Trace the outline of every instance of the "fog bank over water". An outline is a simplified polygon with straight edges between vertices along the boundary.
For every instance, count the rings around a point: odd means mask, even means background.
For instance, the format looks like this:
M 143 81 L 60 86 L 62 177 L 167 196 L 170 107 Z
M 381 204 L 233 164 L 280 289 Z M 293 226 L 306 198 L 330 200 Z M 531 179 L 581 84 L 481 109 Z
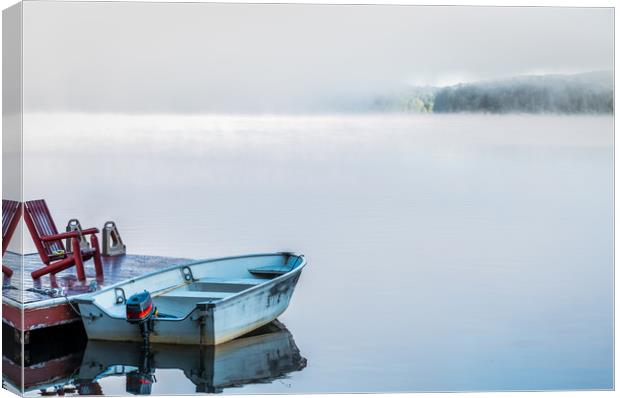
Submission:
M 371 6 L 263 4 L 131 3 L 80 3 L 31 1 L 24 4 L 24 111 L 116 112 L 131 113 L 290 113 L 332 112 L 367 109 L 374 98 L 414 86 L 444 87 L 455 83 L 502 79 L 535 74 L 569 74 L 613 69 L 613 8 Z

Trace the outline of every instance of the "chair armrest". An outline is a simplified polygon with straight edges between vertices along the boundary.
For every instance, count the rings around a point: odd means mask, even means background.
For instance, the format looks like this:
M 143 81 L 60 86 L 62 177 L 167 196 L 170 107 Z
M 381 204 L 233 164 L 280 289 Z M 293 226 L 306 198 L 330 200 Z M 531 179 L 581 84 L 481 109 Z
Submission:
M 87 228 L 89 229 L 84 229 L 81 231 L 82 235 L 89 235 L 99 233 L 99 232 L 98 228 Z
M 48 235 L 40 237 L 41 240 L 45 242 L 56 241 L 61 240 L 67 238 L 79 237 L 79 232 L 77 231 L 69 231 L 71 232 L 66 232 L 52 235 Z

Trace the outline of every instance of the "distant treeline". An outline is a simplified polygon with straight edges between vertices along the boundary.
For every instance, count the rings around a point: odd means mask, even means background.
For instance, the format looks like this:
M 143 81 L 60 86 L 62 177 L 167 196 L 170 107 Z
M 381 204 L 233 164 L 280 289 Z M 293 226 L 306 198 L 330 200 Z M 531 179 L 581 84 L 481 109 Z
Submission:
M 613 113 L 613 77 L 611 73 L 596 72 L 592 73 L 567 76 L 554 75 L 521 77 L 501 81 L 461 84 L 454 86 L 439 88 L 412 88 L 406 93 L 389 98 L 381 98 L 374 101 L 373 108 L 388 111 L 450 113 L 462 112 L 499 113 L 547 113 L 568 114 L 591 113 Z

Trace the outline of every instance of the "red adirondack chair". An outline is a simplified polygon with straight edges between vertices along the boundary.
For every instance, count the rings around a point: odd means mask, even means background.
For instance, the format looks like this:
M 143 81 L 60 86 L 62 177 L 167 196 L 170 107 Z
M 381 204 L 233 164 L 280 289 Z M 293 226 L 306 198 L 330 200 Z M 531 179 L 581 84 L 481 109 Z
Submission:
M 17 201 L 8 200 L 2 199 L 2 256 L 6 251 L 10 241 L 15 230 L 20 220 L 22 209 L 21 203 Z M 2 264 L 2 271 L 6 276 L 11 276 L 14 272 L 8 267 Z
M 99 245 L 96 234 L 100 231 L 95 228 L 59 233 L 55 225 L 48 208 L 44 200 L 25 201 L 24 208 L 24 219 L 41 259 L 46 266 L 31 272 L 32 277 L 36 279 L 46 274 L 54 274 L 75 265 L 77 270 L 77 276 L 80 281 L 86 280 L 85 276 L 83 262 L 93 257 L 97 277 L 103 275 Z M 86 250 L 81 248 L 79 243 L 83 235 L 90 235 L 91 248 Z M 70 238 L 73 253 L 67 253 L 62 240 Z

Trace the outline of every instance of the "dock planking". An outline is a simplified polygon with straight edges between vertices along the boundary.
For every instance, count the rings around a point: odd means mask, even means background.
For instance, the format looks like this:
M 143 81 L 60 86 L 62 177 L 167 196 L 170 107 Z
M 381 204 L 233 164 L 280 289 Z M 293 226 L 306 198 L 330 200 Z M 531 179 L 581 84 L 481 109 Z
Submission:
M 49 299 L 49 295 L 34 292 L 28 289 L 41 289 L 62 288 L 68 297 L 87 293 L 92 286 L 93 280 L 100 287 L 105 287 L 125 280 L 186 262 L 193 261 L 189 259 L 141 255 L 126 255 L 110 257 L 102 257 L 104 273 L 103 278 L 97 278 L 92 260 L 87 261 L 84 265 L 86 276 L 86 281 L 78 281 L 73 267 L 53 275 L 46 275 L 36 280 L 31 279 L 30 272 L 44 266 L 37 254 L 28 254 L 23 256 L 24 275 L 23 279 L 19 277 L 20 258 L 18 254 L 7 252 L 2 261 L 16 272 L 10 277 L 4 277 L 3 288 L 3 297 L 8 297 L 20 303 L 26 304 Z

